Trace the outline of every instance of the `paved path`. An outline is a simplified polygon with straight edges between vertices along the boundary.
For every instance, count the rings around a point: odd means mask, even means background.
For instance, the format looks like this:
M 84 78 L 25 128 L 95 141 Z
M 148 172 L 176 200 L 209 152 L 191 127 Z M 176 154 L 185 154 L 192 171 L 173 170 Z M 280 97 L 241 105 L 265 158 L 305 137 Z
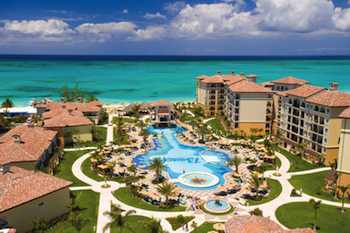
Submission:
M 91 150 L 95 150 L 98 148 L 96 147 L 82 147 L 78 148 L 64 148 L 64 151 L 68 152 L 71 151 L 76 151 Z
M 153 218 L 160 220 L 160 223 L 164 231 L 171 233 L 184 233 L 193 230 L 191 226 L 194 221 L 196 222 L 198 226 L 207 221 L 221 222 L 226 220 L 229 216 L 218 217 L 205 214 L 200 211 L 166 212 L 150 211 L 130 206 L 120 201 L 113 196 L 113 192 L 118 189 L 126 185 L 111 181 L 107 181 L 108 187 L 103 189 L 105 182 L 99 182 L 87 176 L 81 171 L 81 164 L 93 154 L 89 152 L 77 159 L 72 166 L 72 172 L 77 178 L 89 186 L 71 187 L 70 190 L 92 190 L 100 194 L 97 224 L 97 233 L 109 233 L 110 229 L 103 230 L 104 226 L 110 221 L 109 217 L 103 213 L 111 210 L 111 203 L 115 204 L 127 211 L 131 210 L 135 211 L 135 214 Z M 264 216 L 269 218 L 279 223 L 275 214 L 278 207 L 287 203 L 296 202 L 306 202 L 313 198 L 316 200 L 320 200 L 319 198 L 313 197 L 303 193 L 301 197 L 289 197 L 294 188 L 288 181 L 292 176 L 310 174 L 330 170 L 328 167 L 296 172 L 288 172 L 290 167 L 290 163 L 288 159 L 280 153 L 276 152 L 276 156 L 281 160 L 281 167 L 276 171 L 266 171 L 263 176 L 277 180 L 282 184 L 282 193 L 276 198 L 267 203 L 259 205 L 244 207 L 246 206 L 238 206 L 242 211 L 244 213 L 259 207 L 263 212 Z M 181 214 L 185 216 L 192 216 L 196 217 L 189 223 L 189 231 L 185 231 L 181 228 L 173 232 L 170 223 L 165 219 L 169 217 L 175 217 Z M 112 116 L 110 116 L 107 128 L 106 144 L 109 145 L 113 140 L 113 133 Z M 337 202 L 322 200 L 323 204 L 341 207 L 341 203 Z M 84 150 L 87 148 L 73 148 L 65 150 Z M 348 202 L 345 207 L 350 209 L 350 205 Z M 280 176 L 275 176 L 277 172 Z

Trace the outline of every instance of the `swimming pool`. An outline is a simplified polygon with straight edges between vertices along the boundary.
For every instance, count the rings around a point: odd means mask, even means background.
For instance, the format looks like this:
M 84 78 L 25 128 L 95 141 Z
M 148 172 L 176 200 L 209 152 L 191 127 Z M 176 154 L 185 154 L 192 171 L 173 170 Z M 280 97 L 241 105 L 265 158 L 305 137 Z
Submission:
M 150 133 L 158 135 L 154 140 L 155 146 L 156 147 L 144 154 L 136 156 L 134 159 L 134 164 L 140 167 L 147 167 L 153 159 L 160 158 L 163 162 L 166 168 L 166 171 L 173 182 L 184 188 L 194 190 L 208 190 L 213 189 L 220 185 L 224 184 L 224 174 L 232 170 L 225 164 L 229 159 L 229 155 L 223 152 L 210 150 L 205 146 L 193 146 L 181 144 L 176 138 L 176 134 L 184 131 L 185 129 L 177 126 L 172 128 L 157 128 L 151 127 L 148 129 Z

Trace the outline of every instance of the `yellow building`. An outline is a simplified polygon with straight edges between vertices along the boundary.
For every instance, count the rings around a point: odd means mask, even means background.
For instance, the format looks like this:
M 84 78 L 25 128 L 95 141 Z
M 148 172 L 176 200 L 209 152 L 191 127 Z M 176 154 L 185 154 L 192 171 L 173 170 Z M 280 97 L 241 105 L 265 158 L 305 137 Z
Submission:
M 252 134 L 259 135 L 264 135 L 269 133 L 271 129 L 272 117 L 272 91 L 252 81 L 246 79 L 238 82 L 226 84 L 226 96 L 225 115 L 230 122 L 233 130 L 247 136 Z
M 197 102 L 204 110 L 205 116 L 214 116 L 218 114 L 223 114 L 225 105 L 226 91 L 225 83 L 234 83 L 246 79 L 244 76 L 236 75 L 233 74 L 229 75 L 224 75 L 218 74 L 213 76 L 201 76 L 197 78 L 197 85 L 196 90 Z
M 32 171 L 13 166 L 9 167 L 5 166 L 0 166 L 0 219 L 7 223 L 8 227 L 15 228 L 20 233 L 29 232 L 33 227 L 34 221 L 42 220 L 49 221 L 63 215 L 69 211 L 70 200 L 69 187 L 71 183 L 38 171 Z
M 339 150 L 338 159 L 337 170 L 339 173 L 338 181 L 338 185 L 350 185 L 350 108 L 346 108 L 339 116 L 342 120 L 341 132 Z

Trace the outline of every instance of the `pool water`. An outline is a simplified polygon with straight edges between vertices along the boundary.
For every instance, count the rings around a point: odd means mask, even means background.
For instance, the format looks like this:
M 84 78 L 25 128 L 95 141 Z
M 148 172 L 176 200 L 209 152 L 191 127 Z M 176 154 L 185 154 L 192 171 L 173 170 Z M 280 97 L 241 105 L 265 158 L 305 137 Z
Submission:
M 231 206 L 227 201 L 223 200 L 209 200 L 204 204 L 204 208 L 208 211 L 215 213 L 225 213 L 229 211 L 232 207 Z
M 154 140 L 155 146 L 156 147 L 144 154 L 138 156 L 134 158 L 135 165 L 142 167 L 146 167 L 150 165 L 151 161 L 156 158 L 160 158 L 163 162 L 166 168 L 166 171 L 172 180 L 178 185 L 184 188 L 194 190 L 205 190 L 214 189 L 218 186 L 225 183 L 223 175 L 232 170 L 226 166 L 226 163 L 229 159 L 229 155 L 223 152 L 210 150 L 205 146 L 193 146 L 181 144 L 176 137 L 176 134 L 183 132 L 185 129 L 177 126 L 172 128 L 157 128 L 151 127 L 148 129 L 151 134 L 156 134 L 157 136 Z M 210 185 L 199 186 L 177 180 L 181 175 L 183 176 L 187 173 L 210 174 L 211 176 L 208 181 Z

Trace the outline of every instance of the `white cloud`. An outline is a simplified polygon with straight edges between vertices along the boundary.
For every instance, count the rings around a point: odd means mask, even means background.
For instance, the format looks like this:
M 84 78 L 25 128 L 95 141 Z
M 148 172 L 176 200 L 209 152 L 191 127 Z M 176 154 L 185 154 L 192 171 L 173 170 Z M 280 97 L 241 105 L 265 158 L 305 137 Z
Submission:
M 166 33 L 166 29 L 164 27 L 160 26 L 150 26 L 143 29 L 138 29 L 136 32 L 136 37 L 133 39 L 138 40 L 144 40 L 159 39 L 164 37 Z
M 188 36 L 201 37 L 207 35 L 223 36 L 225 34 L 231 34 L 235 32 L 239 32 L 242 34 L 249 34 L 255 31 L 256 19 L 252 16 L 250 12 L 239 12 L 233 5 L 224 3 L 220 3 L 216 4 L 200 4 L 192 6 L 188 5 L 182 9 L 173 21 L 171 25 L 174 30 L 184 36 Z
M 17 21 L 17 20 L 5 22 L 4 29 L 8 31 L 16 32 L 26 34 L 36 34 L 45 36 L 58 35 L 66 33 L 70 31 L 71 31 L 68 24 L 61 20 L 55 19 L 51 19 L 47 20 L 29 20 Z
M 124 14 L 128 14 L 128 9 L 123 9 L 122 13 Z
M 166 4 L 164 8 L 168 13 L 172 14 L 176 14 L 182 10 L 186 5 L 187 4 L 183 1 L 177 1 L 173 3 L 170 3 Z
M 345 9 L 337 8 L 335 9 L 335 13 L 333 17 L 333 20 L 336 28 L 340 30 L 345 31 L 350 30 L 350 8 Z
M 146 13 L 144 16 L 144 18 L 149 20 L 156 19 L 164 19 L 168 18 L 166 16 L 161 14 L 158 12 L 157 12 L 153 14 L 151 13 Z
M 256 11 L 259 17 L 261 17 L 261 26 L 266 30 L 301 32 L 309 32 L 324 28 L 329 28 L 332 24 L 332 16 L 334 12 L 334 5 L 332 1 L 326 0 L 304 0 L 300 1 L 292 0 L 256 0 Z

